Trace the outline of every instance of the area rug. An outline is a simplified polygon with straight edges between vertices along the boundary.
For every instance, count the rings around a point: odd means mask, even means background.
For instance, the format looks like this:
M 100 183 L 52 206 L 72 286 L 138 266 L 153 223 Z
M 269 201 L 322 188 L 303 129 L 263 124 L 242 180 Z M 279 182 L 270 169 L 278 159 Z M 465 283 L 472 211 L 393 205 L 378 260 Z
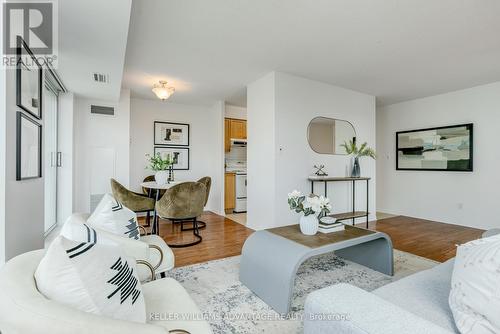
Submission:
M 304 302 L 308 294 L 313 291 L 339 283 L 349 283 L 365 290 L 370 291 L 419 271 L 432 268 L 437 262 L 420 257 L 404 252 L 394 250 L 394 257 L 395 275 L 391 277 L 352 262 L 344 260 L 330 253 L 312 258 L 303 263 L 299 268 L 295 283 L 291 312 L 287 317 L 279 315 L 241 283 L 238 278 L 240 260 L 240 256 L 232 257 L 173 269 L 166 275 L 179 281 L 189 293 L 206 317 L 215 333 L 301 333 Z

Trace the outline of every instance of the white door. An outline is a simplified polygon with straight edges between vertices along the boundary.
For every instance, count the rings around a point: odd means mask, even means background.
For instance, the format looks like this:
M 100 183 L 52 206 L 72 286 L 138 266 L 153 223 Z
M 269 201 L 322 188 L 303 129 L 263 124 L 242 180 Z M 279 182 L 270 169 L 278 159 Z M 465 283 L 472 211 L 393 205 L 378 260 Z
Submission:
M 42 108 L 44 127 L 43 126 L 44 146 L 44 160 L 43 171 L 45 191 L 44 203 L 45 211 L 44 224 L 46 235 L 57 223 L 57 166 L 60 161 L 60 157 L 58 157 L 57 144 L 57 114 L 58 110 L 57 95 L 52 91 L 44 87 L 43 98 L 43 110 Z

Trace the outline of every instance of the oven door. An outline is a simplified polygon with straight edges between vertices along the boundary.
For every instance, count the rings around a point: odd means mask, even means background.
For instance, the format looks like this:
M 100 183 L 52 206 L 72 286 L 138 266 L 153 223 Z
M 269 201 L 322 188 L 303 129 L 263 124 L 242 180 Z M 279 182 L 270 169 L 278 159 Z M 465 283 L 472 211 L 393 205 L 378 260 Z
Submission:
M 247 195 L 247 175 L 245 174 L 237 174 L 236 177 L 236 184 L 235 188 L 236 192 L 236 199 L 246 199 Z

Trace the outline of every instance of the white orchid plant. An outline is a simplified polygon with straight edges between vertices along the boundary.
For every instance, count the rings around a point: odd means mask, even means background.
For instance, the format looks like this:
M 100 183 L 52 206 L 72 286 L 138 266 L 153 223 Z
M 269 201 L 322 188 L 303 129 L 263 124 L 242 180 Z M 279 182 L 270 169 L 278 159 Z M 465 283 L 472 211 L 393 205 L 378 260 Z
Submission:
M 288 202 L 290 209 L 298 213 L 303 212 L 304 216 L 307 216 L 313 214 L 317 216 L 319 220 L 320 219 L 325 216 L 331 211 L 332 207 L 329 199 L 322 196 L 310 195 L 312 196 L 306 196 L 302 195 L 300 191 L 295 190 L 288 194 Z

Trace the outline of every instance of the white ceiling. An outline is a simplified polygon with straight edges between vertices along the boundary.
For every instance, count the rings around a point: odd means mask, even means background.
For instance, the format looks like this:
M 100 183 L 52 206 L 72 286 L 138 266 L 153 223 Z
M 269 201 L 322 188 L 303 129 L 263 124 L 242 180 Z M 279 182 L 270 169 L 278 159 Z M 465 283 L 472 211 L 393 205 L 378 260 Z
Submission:
M 59 33 L 59 57 L 57 70 L 67 88 L 78 95 L 83 97 L 111 101 L 117 101 L 119 97 L 122 81 L 128 30 L 129 26 L 131 6 L 131 0 L 65 0 L 58 1 Z M 92 76 L 92 72 L 98 72 L 109 75 L 110 84 L 94 83 Z
M 281 71 L 333 84 L 377 96 L 378 104 L 383 105 L 474 86 L 500 80 L 500 0 L 313 0 L 182 0 L 134 0 L 127 45 L 123 86 L 132 89 L 132 96 L 155 99 L 151 86 L 160 79 L 165 79 L 175 86 L 176 92 L 169 101 L 194 104 L 210 104 L 217 100 L 225 100 L 229 103 L 242 106 L 246 104 L 245 85 L 274 70 Z

